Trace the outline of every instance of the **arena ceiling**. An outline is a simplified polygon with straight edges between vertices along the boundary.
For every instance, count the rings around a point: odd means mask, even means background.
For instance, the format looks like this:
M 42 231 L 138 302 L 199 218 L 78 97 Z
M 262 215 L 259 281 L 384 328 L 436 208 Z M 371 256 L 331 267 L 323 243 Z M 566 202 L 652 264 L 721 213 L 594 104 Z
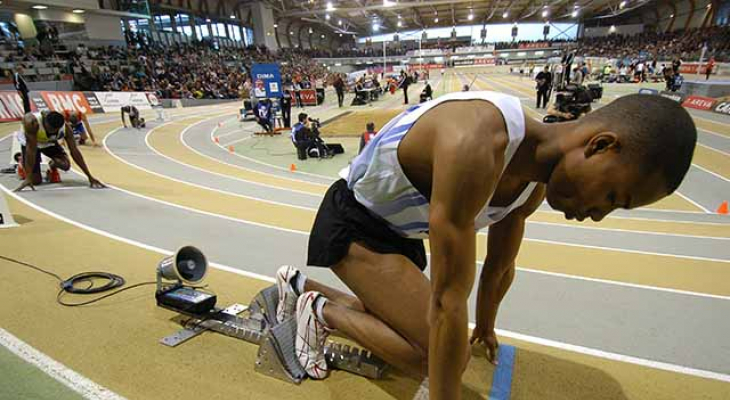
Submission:
M 295 18 L 307 22 L 326 26 L 336 32 L 362 34 L 373 34 L 376 26 L 379 33 L 463 25 L 523 22 L 570 21 L 614 17 L 628 13 L 651 2 L 651 0 L 456 0 L 272 0 L 268 1 L 276 9 L 277 17 L 281 19 Z

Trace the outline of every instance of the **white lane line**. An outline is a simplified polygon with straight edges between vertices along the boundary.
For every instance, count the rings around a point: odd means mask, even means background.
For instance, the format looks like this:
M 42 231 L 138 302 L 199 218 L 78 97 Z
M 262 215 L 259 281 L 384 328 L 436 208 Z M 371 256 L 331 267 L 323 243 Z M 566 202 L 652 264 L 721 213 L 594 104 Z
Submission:
M 589 229 L 603 231 L 615 231 L 639 234 L 685 237 L 704 239 L 726 240 L 730 240 L 730 238 L 667 233 L 605 228 L 588 226 L 577 226 L 550 222 L 532 221 L 527 220 L 530 223 L 549 225 L 554 225 L 567 228 Z M 195 184 L 190 182 L 169 177 L 146 169 L 126 161 L 122 161 L 128 164 L 149 173 L 168 179 L 205 189 L 228 195 L 290 207 L 304 209 L 310 211 L 317 211 L 317 209 L 308 207 L 292 205 L 288 203 L 281 203 L 255 197 L 236 194 L 225 190 L 206 187 Z M 709 261 L 730 262 L 730 260 L 727 260 L 680 255 L 659 253 L 652 253 L 635 250 L 621 249 L 580 244 L 568 243 L 560 241 L 550 241 L 551 243 L 582 247 L 601 249 L 613 251 L 628 252 L 641 254 L 660 255 Z M 191 166 L 190 167 L 195 169 L 224 177 L 242 181 L 248 183 L 257 183 L 216 173 L 195 167 Z M 160 153 L 149 145 L 148 140 L 146 136 L 145 141 L 150 148 L 161 156 L 179 164 L 188 166 L 187 164 L 178 161 Z M 258 185 L 320 197 L 322 196 L 306 192 L 301 192 L 263 184 Z M 196 125 L 208 121 L 206 120 L 195 123 L 181 132 L 181 137 L 183 137 L 187 130 Z M 526 238 L 523 240 L 532 241 L 543 241 L 545 240 L 530 238 Z M 207 120 L 217 118 L 212 117 Z M 111 137 L 110 133 L 107 137 Z M 104 145 L 106 148 L 106 141 Z
M 696 164 L 692 164 L 692 167 L 695 167 L 720 179 L 726 182 L 730 182 L 730 179 L 709 170 Z
M 672 364 L 607 352 L 596 349 L 564 343 L 548 339 L 531 336 L 505 330 L 497 330 L 498 334 L 502 336 L 568 351 L 628 363 L 689 375 L 728 382 L 730 382 L 730 375 Z M 0 189 L 17 200 L 38 211 L 72 225 L 108 238 L 165 255 L 173 255 L 174 251 L 159 248 L 116 235 L 106 231 L 95 228 L 62 216 L 35 204 L 8 190 L 0 184 Z M 213 268 L 272 283 L 276 280 L 269 276 L 253 273 L 217 263 L 210 263 Z M 469 323 L 471 329 L 475 329 L 475 323 Z
M 108 185 L 109 188 L 119 191 L 128 195 L 167 206 L 198 214 L 221 219 L 236 223 L 301 235 L 308 236 L 309 232 L 280 227 L 236 218 L 197 209 L 174 203 L 154 198 L 138 193 L 134 192 L 112 185 Z M 692 296 L 725 300 L 730 300 L 730 296 L 724 296 L 667 288 L 644 285 L 640 285 L 618 281 L 607 280 L 557 273 L 546 272 L 528 268 L 516 267 L 518 271 L 539 273 L 549 275 L 558 276 L 562 278 L 596 282 L 617 286 L 628 287 Z M 37 209 L 42 210 L 34 204 L 1 185 L 0 189 L 17 199 Z M 679 256 L 663 254 L 653 254 L 660 256 L 684 258 L 683 256 Z M 605 248 L 605 250 L 622 252 L 622 249 L 613 249 Z M 525 238 L 524 241 L 536 241 L 540 242 L 541 240 Z M 58 218 L 71 223 L 64 216 Z M 50 211 L 46 210 L 49 215 L 57 215 Z M 79 171 L 73 170 L 77 175 L 82 176 Z M 560 245 L 565 243 L 557 242 L 549 242 Z M 582 245 L 573 245 L 576 247 L 589 247 Z M 87 226 L 79 223 L 80 227 Z M 730 262 L 730 261 L 718 260 L 722 262 Z M 642 254 L 651 254 L 647 253 L 638 252 Z M 476 264 L 482 265 L 481 261 Z
M 722 259 L 685 255 L 660 253 L 622 248 L 616 248 L 593 245 L 581 244 L 542 239 L 526 238 L 522 240 L 541 243 L 545 243 L 572 247 L 576 247 L 616 252 L 621 252 L 635 254 L 668 257 L 704 261 L 724 263 L 730 263 L 730 259 Z M 700 237 L 704 239 L 708 239 L 710 238 Z
M 555 226 L 572 229 L 604 231 L 609 232 L 618 232 L 645 235 L 651 235 L 672 237 L 685 238 L 700 239 L 721 240 L 723 241 L 730 240 L 730 237 L 707 236 L 675 233 L 660 232 L 652 231 L 633 230 L 617 228 L 609 228 L 590 226 L 584 226 L 551 222 L 537 221 L 530 221 L 528 218 L 527 223 L 529 224 Z M 728 234 L 730 234 L 730 225 L 723 224 L 723 226 L 728 226 Z
M 675 190 L 675 192 L 678 196 L 687 201 L 693 205 L 706 213 L 712 213 L 710 210 L 700 204 L 677 190 Z
M 674 294 L 698 297 L 702 297 L 726 301 L 730 301 L 730 296 L 702 293 L 678 289 L 651 286 L 647 285 L 624 282 L 619 282 L 620 286 L 637 289 L 646 290 L 650 290 Z M 517 267 L 516 270 L 521 272 L 525 272 L 562 278 L 583 281 L 591 282 L 609 285 L 616 285 L 617 281 L 608 280 L 604 279 L 587 277 L 534 269 L 522 267 Z M 479 265 L 484 265 L 480 261 Z
M 0 327 L 0 344 L 18 357 L 36 367 L 55 380 L 87 399 L 94 400 L 124 400 L 125 398 L 96 383 L 74 371 L 24 342 L 4 329 Z
M 496 333 L 501 336 L 558 349 L 621 362 L 687 375 L 726 382 L 730 382 L 730 375 L 706 370 L 699 369 L 663 362 L 630 356 L 561 342 L 518 333 L 500 329 L 495 329 Z M 471 329 L 475 328 L 475 324 L 470 324 Z
M 248 140 L 253 138 L 253 132 L 249 132 L 243 131 L 245 133 L 249 133 L 249 136 L 244 137 L 239 139 L 234 140 L 225 144 L 221 143 L 221 146 L 226 147 Z
M 319 178 L 323 178 L 328 180 L 334 182 L 335 178 L 328 176 L 298 171 L 292 173 L 289 169 L 260 161 L 240 154 L 236 152 L 231 153 L 223 146 L 219 143 L 214 143 L 214 137 L 219 127 L 213 129 L 210 135 L 210 139 L 213 144 L 228 154 L 261 165 L 286 172 L 292 175 L 305 175 Z M 296 182 L 303 182 L 324 187 L 328 187 L 330 185 L 284 177 L 279 175 L 273 174 L 231 163 L 206 155 L 189 145 L 182 134 L 180 139 L 184 146 L 199 155 L 222 164 L 246 171 L 259 173 L 293 181 Z
M 112 136 L 116 130 L 106 136 L 103 142 L 104 146 L 111 155 L 123 163 L 150 174 L 169 180 L 218 193 L 281 206 L 295 208 L 313 212 L 317 209 L 303 206 L 298 206 L 287 203 L 283 203 L 229 192 L 224 190 L 207 187 L 161 174 L 147 169 L 127 161 L 115 155 L 107 146 L 106 139 Z M 532 238 L 524 238 L 523 240 L 529 242 L 547 243 L 551 244 L 608 251 L 688 259 L 713 262 L 730 263 L 730 260 L 685 255 L 651 252 L 630 249 L 583 244 Z M 281 228 L 270 225 L 260 224 L 227 216 L 221 214 L 211 213 L 202 210 L 190 208 L 185 206 L 178 206 L 186 210 L 199 213 L 245 224 L 252 224 L 254 225 L 293 232 L 294 231 L 285 228 Z M 120 191 L 150 200 L 170 205 L 173 204 L 167 202 L 117 188 Z M 679 237 L 688 236 L 703 239 L 710 239 L 725 240 L 725 238 L 685 235 L 674 235 Z M 626 231 L 638 234 L 662 234 L 654 232 L 634 231 L 624 230 Z M 588 229 L 611 230 L 610 228 L 578 227 L 582 229 Z M 556 225 L 567 227 L 572 227 L 571 225 L 555 224 Z M 308 232 L 300 231 L 295 231 L 304 234 L 308 234 Z M 554 223 L 540 222 L 543 224 L 552 224 Z M 669 237 L 673 234 L 665 234 Z M 152 130 L 162 127 L 161 125 Z M 215 116 L 208 119 L 217 118 Z M 196 123 L 201 123 L 205 121 L 200 121 Z M 480 236 L 485 236 L 481 232 Z
M 719 153 L 722 155 L 730 157 L 730 153 L 727 153 L 723 151 L 713 147 L 703 144 L 698 141 L 697 143 L 698 145 L 708 149 L 709 150 Z
M 212 171 L 185 163 L 185 162 L 170 157 L 162 153 L 153 147 L 149 141 L 150 137 L 154 130 L 154 129 L 148 132 L 145 137 L 145 143 L 146 147 L 161 157 L 181 165 L 204 173 L 213 175 L 257 186 L 294 193 L 311 196 L 321 197 L 321 195 L 280 186 L 271 185 L 259 182 L 236 177 Z M 188 126 L 180 133 L 181 137 L 186 132 L 197 125 L 204 123 L 219 117 L 220 116 L 213 116 Z M 224 191 L 223 191 L 232 195 L 236 194 Z
M 116 132 L 116 129 L 104 138 L 103 145 L 107 150 L 110 155 L 119 161 L 127 165 L 144 172 L 161 178 L 175 182 L 225 195 L 242 198 L 250 200 L 259 201 L 265 203 L 294 208 L 309 211 L 316 211 L 315 209 L 306 207 L 293 205 L 244 195 L 229 192 L 222 190 L 204 186 L 183 180 L 167 176 L 147 169 L 125 160 L 114 153 L 107 145 L 106 139 Z

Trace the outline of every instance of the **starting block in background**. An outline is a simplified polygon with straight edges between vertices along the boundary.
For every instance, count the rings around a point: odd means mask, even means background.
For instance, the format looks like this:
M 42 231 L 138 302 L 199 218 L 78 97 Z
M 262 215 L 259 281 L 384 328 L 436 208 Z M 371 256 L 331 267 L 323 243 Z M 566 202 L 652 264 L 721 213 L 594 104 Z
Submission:
M 3 193 L 4 192 L 0 191 L 0 229 L 16 227 L 19 226 L 14 220 L 12 214 L 11 214 Z

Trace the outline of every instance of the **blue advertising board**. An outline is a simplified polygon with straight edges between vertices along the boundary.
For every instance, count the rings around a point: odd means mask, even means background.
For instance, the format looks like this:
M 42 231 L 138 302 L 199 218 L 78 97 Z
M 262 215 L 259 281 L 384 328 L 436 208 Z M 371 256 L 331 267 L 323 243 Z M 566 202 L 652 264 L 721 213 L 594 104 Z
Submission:
M 282 82 L 279 67 L 277 64 L 252 64 L 252 81 L 255 97 L 260 98 L 265 98 L 282 97 Z

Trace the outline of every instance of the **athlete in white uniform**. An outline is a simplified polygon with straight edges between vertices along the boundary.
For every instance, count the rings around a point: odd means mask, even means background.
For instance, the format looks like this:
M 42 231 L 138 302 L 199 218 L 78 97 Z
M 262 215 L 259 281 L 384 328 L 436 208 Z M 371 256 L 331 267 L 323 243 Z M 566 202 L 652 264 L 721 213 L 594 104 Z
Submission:
M 463 92 L 446 95 L 410 108 L 388 123 L 341 176 L 347 177 L 331 185 L 319 209 L 309 240 L 308 265 L 329 267 L 355 295 L 345 294 L 307 278 L 300 270 L 287 265 L 277 271 L 277 280 L 281 301 L 277 316 L 279 321 L 296 312 L 298 327 L 296 347 L 300 362 L 312 378 L 325 378 L 328 372 L 322 349 L 329 330 L 338 330 L 399 369 L 418 377 L 429 376 L 431 399 L 460 399 L 460 378 L 469 358 L 467 299 L 476 278 L 476 231 L 489 226 L 486 257 L 479 279 L 475 327 L 470 341 L 485 344 L 489 361 L 494 361 L 498 344 L 494 329 L 498 306 L 511 285 L 526 218 L 539 208 L 544 198 L 568 219 L 599 221 L 616 208 L 636 208 L 656 201 L 676 191 L 690 165 L 697 136 L 693 120 L 679 104 L 659 96 L 633 95 L 623 97 L 575 122 L 546 125 L 525 117 L 518 98 L 491 92 Z M 430 281 L 422 272 L 428 264 L 422 239 L 428 237 L 430 248 Z M 291 296 L 299 296 L 296 308 L 286 307 Z

